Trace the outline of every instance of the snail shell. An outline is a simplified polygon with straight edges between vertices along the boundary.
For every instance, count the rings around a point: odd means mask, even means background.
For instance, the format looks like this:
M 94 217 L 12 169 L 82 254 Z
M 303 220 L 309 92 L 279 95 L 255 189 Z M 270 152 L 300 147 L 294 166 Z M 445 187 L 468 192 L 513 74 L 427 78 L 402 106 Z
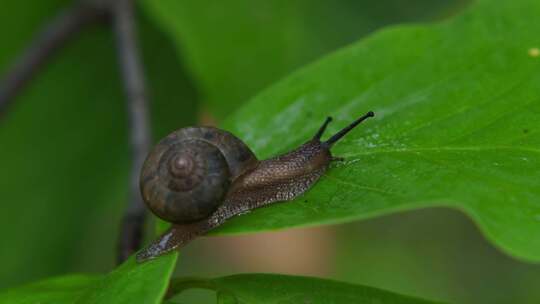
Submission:
M 257 164 L 257 159 L 251 150 L 239 139 L 230 133 L 216 128 L 208 127 L 190 127 L 175 131 L 160 141 L 145 160 L 141 173 L 140 186 L 143 199 L 152 212 L 166 221 L 176 223 L 189 223 L 206 218 L 218 208 L 227 192 L 230 185 L 237 177 Z

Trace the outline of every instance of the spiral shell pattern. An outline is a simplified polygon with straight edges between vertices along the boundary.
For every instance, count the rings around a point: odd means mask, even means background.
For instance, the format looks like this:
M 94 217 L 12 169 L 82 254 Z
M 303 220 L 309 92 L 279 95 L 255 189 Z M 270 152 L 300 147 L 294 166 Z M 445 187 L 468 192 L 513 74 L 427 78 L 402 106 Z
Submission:
M 206 218 L 216 210 L 222 202 L 233 180 L 247 170 L 255 166 L 258 161 L 249 148 L 233 135 L 225 131 L 208 127 L 191 127 L 175 131 L 158 143 L 146 159 L 141 172 L 140 186 L 143 199 L 152 212 L 166 221 L 176 223 L 187 223 L 196 221 Z

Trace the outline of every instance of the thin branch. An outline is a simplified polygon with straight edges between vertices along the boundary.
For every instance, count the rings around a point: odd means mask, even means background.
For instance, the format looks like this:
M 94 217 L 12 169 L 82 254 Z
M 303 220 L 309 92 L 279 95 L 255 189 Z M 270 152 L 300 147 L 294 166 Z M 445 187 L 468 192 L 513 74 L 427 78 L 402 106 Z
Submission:
M 28 47 L 14 62 L 12 66 L 8 69 L 0 80 L 0 116 L 4 113 L 7 108 L 10 101 L 13 101 L 18 92 L 28 83 L 44 63 L 59 49 L 66 44 L 67 41 L 76 36 L 84 26 L 97 20 L 103 16 L 102 12 L 84 3 L 78 3 L 72 7 L 64 9 L 44 26 L 44 29 L 37 33 Z
M 143 70 L 139 56 L 135 27 L 133 2 L 129 0 L 81 0 L 75 5 L 62 11 L 44 26 L 44 29 L 37 33 L 28 47 L 15 61 L 11 67 L 0 80 L 0 116 L 4 113 L 10 103 L 21 90 L 56 51 L 77 35 L 85 25 L 100 20 L 109 15 L 113 17 L 117 43 L 118 55 L 122 73 L 130 121 L 130 140 L 133 157 L 130 178 L 130 185 L 129 204 L 123 219 L 119 244 L 118 261 L 123 261 L 141 246 L 145 213 L 145 208 L 138 190 L 138 178 L 141 167 L 150 145 L 150 135 L 148 119 L 148 110 Z
M 118 262 L 122 262 L 141 246 L 145 213 L 145 208 L 139 190 L 139 173 L 143 162 L 149 150 L 151 138 L 148 114 L 148 108 L 144 76 L 137 43 L 133 2 L 129 0 L 117 0 L 113 5 L 114 28 L 116 35 L 118 55 L 122 73 L 130 121 L 130 139 L 132 154 L 132 164 L 130 176 L 130 186 L 129 203 L 121 225 L 119 244 Z

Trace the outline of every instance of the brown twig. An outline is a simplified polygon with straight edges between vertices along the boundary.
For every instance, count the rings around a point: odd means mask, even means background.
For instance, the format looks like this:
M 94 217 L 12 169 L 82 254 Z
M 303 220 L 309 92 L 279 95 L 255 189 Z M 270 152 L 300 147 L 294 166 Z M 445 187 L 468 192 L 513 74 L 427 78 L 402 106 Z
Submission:
M 151 139 L 148 118 L 148 109 L 144 77 L 136 36 L 134 9 L 132 0 L 79 0 L 73 6 L 62 11 L 47 24 L 41 32 L 37 33 L 29 46 L 7 71 L 4 78 L 0 79 L 0 116 L 4 113 L 8 105 L 48 59 L 59 49 L 78 34 L 84 26 L 102 19 L 107 16 L 112 17 L 114 30 L 116 35 L 118 54 L 124 85 L 130 122 L 130 139 L 132 154 L 132 164 L 130 176 L 129 204 L 122 220 L 119 241 L 118 261 L 121 262 L 140 247 L 142 240 L 145 212 L 145 208 L 138 190 L 138 179 L 140 168 L 149 149 Z
M 28 83 L 44 63 L 59 49 L 68 41 L 77 35 L 84 26 L 97 20 L 103 15 L 101 11 L 85 3 L 78 3 L 73 6 L 63 10 L 44 26 L 44 29 L 37 33 L 28 47 L 15 61 L 0 80 L 0 116 L 7 109 L 9 102 L 14 100 L 16 95 L 24 85 Z
M 143 70 L 137 44 L 133 2 L 129 0 L 118 0 L 113 3 L 112 11 L 116 36 L 118 55 L 124 82 L 124 88 L 126 96 L 130 122 L 130 139 L 132 154 L 132 164 L 130 176 L 130 184 L 129 205 L 122 221 L 120 234 L 119 245 L 118 261 L 122 262 L 135 251 L 140 248 L 142 240 L 145 212 L 145 208 L 139 192 L 139 175 L 140 169 L 149 149 L 151 139 L 148 114 L 148 107 Z

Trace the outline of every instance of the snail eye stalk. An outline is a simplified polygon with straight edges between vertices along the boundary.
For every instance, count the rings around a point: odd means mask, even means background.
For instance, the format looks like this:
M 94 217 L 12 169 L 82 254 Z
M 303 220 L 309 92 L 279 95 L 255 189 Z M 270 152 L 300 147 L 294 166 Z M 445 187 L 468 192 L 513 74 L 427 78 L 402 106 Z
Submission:
M 313 138 L 314 140 L 318 140 L 320 141 L 321 136 L 322 136 L 326 129 L 328 125 L 332 120 L 332 117 L 327 117 L 325 121 Z
M 363 121 L 367 119 L 367 118 L 374 117 L 374 112 L 370 111 L 360 117 L 349 125 L 338 132 L 329 138 L 327 141 L 323 142 L 323 144 L 329 147 L 331 147 L 334 143 L 338 141 L 350 131 Z M 323 125 L 324 128 L 327 125 Z

